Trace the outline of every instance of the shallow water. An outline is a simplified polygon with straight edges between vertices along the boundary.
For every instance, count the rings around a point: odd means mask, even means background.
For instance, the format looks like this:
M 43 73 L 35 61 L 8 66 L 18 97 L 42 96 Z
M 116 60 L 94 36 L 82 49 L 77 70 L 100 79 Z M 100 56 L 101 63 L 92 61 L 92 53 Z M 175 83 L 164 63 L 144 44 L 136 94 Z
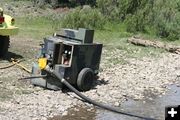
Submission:
M 91 108 L 85 107 L 77 107 L 69 109 L 67 115 L 61 116 L 55 116 L 52 118 L 47 119 L 49 120 L 96 120 L 96 110 Z
M 160 120 L 164 120 L 165 112 L 165 106 L 174 105 L 180 105 L 180 87 L 178 87 L 174 85 L 170 86 L 171 90 L 165 95 L 161 97 L 154 96 L 152 100 L 145 100 L 139 101 L 129 100 L 121 105 L 120 109 L 123 109 L 123 111 L 141 116 L 144 116 L 148 118 L 152 118 Z M 51 119 L 52 120 L 141 120 L 138 118 L 136 118 L 123 115 L 115 113 L 100 109 L 94 109 L 89 111 L 88 108 L 79 108 L 78 107 L 79 111 L 74 111 L 74 109 L 70 109 L 68 113 L 68 115 L 61 117 L 62 116 L 57 116 Z M 72 115 L 73 113 L 73 117 Z

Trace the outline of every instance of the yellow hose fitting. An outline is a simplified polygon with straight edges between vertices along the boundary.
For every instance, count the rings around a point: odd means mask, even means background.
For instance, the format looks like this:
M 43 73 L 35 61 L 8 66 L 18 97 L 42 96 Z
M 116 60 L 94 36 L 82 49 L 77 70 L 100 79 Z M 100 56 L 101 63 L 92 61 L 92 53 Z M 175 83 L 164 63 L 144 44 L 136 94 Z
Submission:
M 45 68 L 47 64 L 47 58 L 39 58 L 38 60 L 38 64 L 40 68 L 41 69 L 45 69 Z

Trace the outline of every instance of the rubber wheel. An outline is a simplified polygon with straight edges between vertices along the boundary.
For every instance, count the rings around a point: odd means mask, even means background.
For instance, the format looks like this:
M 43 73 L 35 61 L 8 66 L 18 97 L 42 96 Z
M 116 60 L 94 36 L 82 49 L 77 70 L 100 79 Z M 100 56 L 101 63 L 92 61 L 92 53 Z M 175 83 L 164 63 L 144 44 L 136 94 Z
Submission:
M 3 56 L 4 58 L 6 54 L 7 54 L 9 46 L 9 41 L 10 43 L 9 38 L 9 36 L 0 36 L 0 55 L 1 59 Z
M 94 78 L 94 74 L 92 70 L 93 69 L 87 68 L 83 68 L 85 69 L 82 69 L 78 75 L 77 81 L 77 85 L 80 90 L 82 91 L 86 91 L 90 90 L 93 84 Z

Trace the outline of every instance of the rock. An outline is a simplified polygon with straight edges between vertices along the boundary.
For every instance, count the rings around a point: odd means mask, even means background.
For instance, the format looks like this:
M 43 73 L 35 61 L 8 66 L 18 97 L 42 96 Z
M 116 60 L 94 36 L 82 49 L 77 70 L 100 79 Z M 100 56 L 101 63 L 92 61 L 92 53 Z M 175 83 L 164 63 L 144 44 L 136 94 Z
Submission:
M 66 111 L 62 113 L 62 116 L 67 116 L 68 115 L 68 111 Z
M 115 106 L 117 107 L 121 105 L 120 104 L 119 102 L 115 102 L 114 105 Z
M 74 111 L 79 111 L 79 109 L 75 108 L 74 107 Z

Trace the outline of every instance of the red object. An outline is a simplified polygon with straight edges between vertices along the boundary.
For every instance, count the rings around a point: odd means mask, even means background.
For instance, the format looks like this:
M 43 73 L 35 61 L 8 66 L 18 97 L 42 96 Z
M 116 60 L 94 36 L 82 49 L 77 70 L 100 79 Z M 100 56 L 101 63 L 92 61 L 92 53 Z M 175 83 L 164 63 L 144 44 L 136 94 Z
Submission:
M 0 24 L 4 22 L 4 17 L 0 16 Z
M 64 60 L 64 64 L 67 65 L 69 65 L 69 61 L 68 60 Z

